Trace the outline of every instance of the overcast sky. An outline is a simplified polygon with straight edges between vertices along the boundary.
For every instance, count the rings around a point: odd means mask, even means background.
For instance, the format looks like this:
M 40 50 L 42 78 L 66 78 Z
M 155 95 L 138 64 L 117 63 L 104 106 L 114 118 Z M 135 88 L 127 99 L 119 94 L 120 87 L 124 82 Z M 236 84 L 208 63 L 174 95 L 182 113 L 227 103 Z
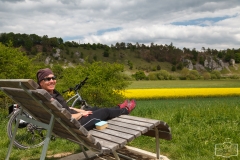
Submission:
M 100 43 L 109 45 L 121 42 L 136 44 L 137 43 L 149 45 L 150 43 L 159 44 L 169 44 L 172 42 L 174 46 L 181 49 L 184 47 L 191 49 L 195 48 L 200 50 L 202 47 L 221 50 L 231 48 L 240 49 L 240 0 L 147 0 L 0 0 L 0 33 L 7 33 L 11 32 L 16 33 L 36 34 L 40 36 L 47 35 L 49 37 L 60 37 L 65 41 L 74 41 L 82 43 Z

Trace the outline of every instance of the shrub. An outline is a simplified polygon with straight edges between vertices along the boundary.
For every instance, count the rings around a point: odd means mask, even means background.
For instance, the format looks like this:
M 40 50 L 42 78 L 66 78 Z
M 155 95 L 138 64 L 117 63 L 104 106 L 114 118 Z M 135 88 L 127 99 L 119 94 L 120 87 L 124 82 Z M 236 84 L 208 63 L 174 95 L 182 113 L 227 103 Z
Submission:
M 59 91 L 59 89 L 65 90 L 70 87 L 74 87 L 75 84 L 77 84 L 86 77 L 90 78 L 88 79 L 86 85 L 81 89 L 81 93 L 84 99 L 91 105 L 95 105 L 109 107 L 117 104 L 123 100 L 122 92 L 128 85 L 130 83 L 124 80 L 125 77 L 122 72 L 124 68 L 123 65 L 114 63 L 115 64 L 111 64 L 106 62 L 95 62 L 91 64 L 86 62 L 84 66 L 79 65 L 74 68 L 66 68 L 63 72 L 63 77 L 60 84 L 62 84 L 61 86 L 57 86 Z
M 190 70 L 192 71 L 189 71 L 189 75 L 187 75 L 187 79 L 194 80 L 195 80 L 199 79 L 199 75 L 198 71 L 194 70 Z
M 219 71 L 215 70 L 211 72 L 211 79 L 220 79 L 221 77 L 221 73 Z
M 136 80 L 143 80 L 147 78 L 144 72 L 142 71 L 137 71 L 136 73 L 132 75 Z
M 204 80 L 208 80 L 211 79 L 211 74 L 208 72 L 204 72 L 202 75 Z
M 157 74 L 155 73 L 149 73 L 148 78 L 150 80 L 158 80 Z
M 170 75 L 168 71 L 164 70 L 160 70 L 157 74 L 158 79 L 161 80 L 168 80 Z
M 188 69 L 184 67 L 181 71 L 180 74 L 181 74 L 179 78 L 182 80 L 186 80 L 188 75 L 189 75 L 189 69 Z

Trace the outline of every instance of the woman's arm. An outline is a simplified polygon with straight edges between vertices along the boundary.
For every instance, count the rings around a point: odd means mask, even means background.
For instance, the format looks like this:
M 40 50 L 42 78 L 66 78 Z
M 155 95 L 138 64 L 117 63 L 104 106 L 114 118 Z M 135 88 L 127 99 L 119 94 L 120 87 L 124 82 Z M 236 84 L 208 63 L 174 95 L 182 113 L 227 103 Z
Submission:
M 77 114 L 72 114 L 72 118 L 76 118 L 74 119 L 78 120 L 84 115 L 81 113 L 75 113 Z
M 78 120 L 84 116 L 85 117 L 86 117 L 90 114 L 92 114 L 92 111 L 87 111 L 79 109 L 77 110 L 82 110 L 77 113 L 72 114 L 72 117 L 76 119 L 77 120 Z
M 72 107 L 69 107 L 69 108 L 78 112 L 82 112 L 86 110 L 84 110 Z

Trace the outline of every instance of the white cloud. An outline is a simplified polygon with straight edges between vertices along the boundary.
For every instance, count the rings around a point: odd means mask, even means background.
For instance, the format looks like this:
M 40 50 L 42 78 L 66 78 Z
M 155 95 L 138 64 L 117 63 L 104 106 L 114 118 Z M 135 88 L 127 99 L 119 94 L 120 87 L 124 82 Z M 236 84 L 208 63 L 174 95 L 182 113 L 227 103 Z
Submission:
M 240 36 L 239 37 L 240 15 L 240 0 L 215 0 L 210 2 L 207 0 L 196 1 L 188 0 L 150 0 L 100 0 L 42 0 L 19 0 L 13 1 L 0 0 L 0 32 L 8 32 L 32 34 L 37 34 L 40 36 L 47 35 L 50 37 L 60 37 L 66 40 L 89 43 L 115 44 L 117 42 L 130 42 L 134 44 L 137 42 L 148 44 L 152 42 L 156 44 L 169 44 L 172 42 L 174 46 L 181 48 L 194 48 L 201 49 L 201 47 L 218 49 L 235 48 L 239 48 Z M 177 22 L 186 23 L 195 20 L 201 20 L 199 24 L 189 25 L 171 25 Z M 105 32 L 101 34 L 97 34 L 102 30 L 107 30 L 113 28 L 122 28 L 116 31 Z M 209 20 L 209 18 L 218 18 L 220 17 L 226 17 L 217 21 Z

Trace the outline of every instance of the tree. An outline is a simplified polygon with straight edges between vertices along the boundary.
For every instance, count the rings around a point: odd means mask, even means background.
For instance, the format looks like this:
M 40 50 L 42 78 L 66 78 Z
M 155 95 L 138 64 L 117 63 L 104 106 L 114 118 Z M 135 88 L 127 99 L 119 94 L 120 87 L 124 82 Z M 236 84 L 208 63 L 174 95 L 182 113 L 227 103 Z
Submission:
M 176 71 L 176 67 L 177 66 L 173 65 L 171 71 Z
M 86 77 L 90 78 L 87 81 L 87 82 L 83 88 L 81 89 L 81 93 L 85 100 L 91 105 L 95 105 L 109 107 L 113 105 L 117 104 L 123 100 L 122 92 L 128 85 L 130 83 L 124 80 L 125 75 L 121 72 L 124 70 L 124 66 L 116 63 L 112 64 L 106 62 L 102 62 L 100 61 L 98 62 L 89 63 L 85 62 L 84 66 L 80 65 L 77 65 L 77 66 L 73 68 L 71 67 L 64 69 L 63 74 L 61 86 L 59 86 L 63 88 L 62 90 L 74 85 L 72 84 L 77 84 Z
M 35 79 L 36 75 L 36 72 L 34 72 L 38 66 L 33 64 L 29 58 L 22 52 L 17 48 L 13 48 L 11 41 L 8 45 L 9 46 L 6 46 L 1 43 L 0 44 L 0 79 Z M 6 96 L 2 93 L 4 92 L 0 92 L 0 103 L 2 103 L 2 101 Z
M 128 61 L 128 65 L 130 70 L 134 69 L 133 68 L 133 64 L 129 59 Z
M 106 47 L 103 53 L 104 58 L 105 57 L 109 57 L 110 52 L 109 54 L 109 48 Z
M 8 47 L 0 43 L 0 78 L 3 79 L 10 78 L 14 79 L 14 78 L 18 79 L 29 78 L 35 78 L 35 76 L 32 76 L 33 65 L 31 63 L 30 59 L 26 56 L 24 52 L 22 52 L 17 48 L 13 48 L 11 42 Z
M 236 63 L 240 63 L 240 53 L 235 53 L 235 61 Z
M 146 75 L 145 74 L 143 71 L 137 71 L 134 75 L 133 73 L 133 77 L 137 80 L 142 80 L 146 79 Z

